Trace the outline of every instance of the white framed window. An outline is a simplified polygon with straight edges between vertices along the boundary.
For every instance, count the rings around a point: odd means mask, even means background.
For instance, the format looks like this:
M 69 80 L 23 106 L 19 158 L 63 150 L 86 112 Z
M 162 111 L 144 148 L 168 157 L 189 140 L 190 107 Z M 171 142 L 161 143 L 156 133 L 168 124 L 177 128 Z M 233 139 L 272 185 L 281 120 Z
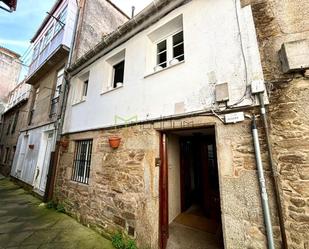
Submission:
M 86 100 L 89 90 L 89 81 L 90 73 L 89 71 L 80 75 L 74 79 L 73 88 L 74 88 L 73 99 L 72 105 L 73 105 L 77 104 Z
M 88 89 L 89 79 L 87 79 L 83 81 L 82 98 L 85 99 L 87 95 L 88 91 Z
M 59 14 L 57 17 L 55 29 L 55 33 L 54 31 L 55 34 L 63 28 L 66 22 L 67 11 L 67 7 L 65 7 Z
M 108 58 L 105 63 L 105 67 L 104 71 L 106 72 L 107 78 L 106 82 L 104 82 L 103 91 L 104 92 L 121 87 L 124 85 L 125 79 L 125 49 L 123 49 L 115 54 Z
M 149 52 L 152 51 L 147 60 L 147 70 L 149 74 L 156 72 L 174 65 L 185 60 L 184 41 L 183 18 L 182 14 L 180 14 L 159 27 L 157 27 L 148 34 L 149 42 Z
M 52 25 L 48 30 L 45 35 L 43 39 L 42 48 L 43 51 L 44 49 L 47 45 L 48 45 L 52 38 L 54 27 L 54 25 Z
M 57 75 L 56 84 L 52 99 L 51 98 L 50 116 L 52 116 L 57 113 L 58 109 L 59 98 L 62 88 L 63 81 L 64 75 L 64 67 L 59 70 L 58 69 Z
M 119 86 L 123 85 L 124 79 L 124 74 L 125 60 L 122 61 L 118 63 L 113 66 L 113 88 L 119 87 Z
M 86 184 L 90 183 L 89 182 L 90 170 L 92 151 L 92 145 L 93 141 L 94 140 L 91 139 L 87 140 L 80 140 L 75 142 L 76 146 L 75 147 L 75 153 L 73 165 L 73 170 L 71 179 L 74 181 Z
M 156 71 L 158 71 L 162 69 L 176 64 L 180 62 L 185 60 L 184 47 L 184 41 L 183 30 L 180 30 L 157 43 L 156 44 L 157 53 L 156 56 L 156 65 L 154 69 Z

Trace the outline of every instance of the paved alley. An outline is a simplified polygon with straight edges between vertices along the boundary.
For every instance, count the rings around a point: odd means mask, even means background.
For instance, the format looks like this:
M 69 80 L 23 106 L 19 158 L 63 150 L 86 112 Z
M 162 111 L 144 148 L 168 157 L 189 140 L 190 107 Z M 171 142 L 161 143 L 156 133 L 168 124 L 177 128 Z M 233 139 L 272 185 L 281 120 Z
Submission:
M 17 248 L 28 249 L 80 249 L 112 249 L 113 247 L 110 242 L 95 232 L 80 224 L 78 222 L 66 215 L 53 210 L 47 209 L 44 205 L 40 205 L 42 202 L 26 192 L 16 185 L 0 175 L 0 249 L 13 249 Z

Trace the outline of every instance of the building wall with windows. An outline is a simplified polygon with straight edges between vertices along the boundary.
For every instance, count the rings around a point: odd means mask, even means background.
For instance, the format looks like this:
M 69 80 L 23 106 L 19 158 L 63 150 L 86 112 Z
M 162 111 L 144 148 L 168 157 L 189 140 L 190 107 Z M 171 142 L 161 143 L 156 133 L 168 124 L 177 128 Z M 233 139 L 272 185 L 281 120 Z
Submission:
M 217 84 L 228 82 L 230 100 L 226 103 L 231 107 L 246 108 L 248 114 L 257 113 L 253 107 L 256 103 L 247 86 L 254 80 L 264 80 L 252 14 L 250 6 L 240 9 L 240 1 L 235 7 L 233 1 L 206 1 L 192 0 L 181 6 L 115 48 L 104 53 L 96 52 L 97 60 L 90 65 L 73 70 L 62 141 L 69 146 L 61 146 L 58 163 L 54 197 L 58 202 L 62 203 L 70 214 L 86 225 L 94 227 L 100 232 L 109 236 L 119 229 L 131 236 L 136 238 L 140 247 L 159 248 L 159 168 L 155 162 L 160 156 L 160 131 L 164 130 L 173 131 L 179 129 L 206 128 L 215 125 L 219 176 L 222 226 L 225 248 L 267 248 L 267 243 L 264 227 L 261 202 L 249 119 L 237 124 L 226 125 L 211 113 L 211 109 L 217 110 L 225 106 L 215 104 L 215 89 Z M 280 237 L 270 173 L 267 167 L 266 179 L 271 208 L 276 247 L 280 248 Z M 120 147 L 115 150 L 108 145 L 108 138 L 113 135 L 121 137 Z M 85 145 L 82 153 L 77 144 L 92 140 L 92 147 Z M 79 164 L 80 158 L 90 160 L 90 166 L 85 163 Z M 240 40 L 238 21 L 240 26 L 242 40 Z M 91 149 L 91 155 L 84 153 Z M 267 156 L 263 150 L 263 159 Z
M 8 95 L 11 90 L 17 85 L 19 79 L 21 68 L 21 62 L 19 58 L 21 56 L 16 53 L 10 50 L 0 46 L 0 112 L 1 114 L 4 110 L 5 104 L 7 103 L 8 99 Z
M 22 81 L 9 95 L 9 102 L 5 111 L 2 116 L 2 121 L 0 135 L 0 172 L 4 175 L 9 176 L 13 162 L 14 157 L 16 150 L 17 141 L 21 130 L 26 127 L 28 119 L 30 104 L 28 100 L 31 91 L 31 87 L 23 82 Z
M 49 71 L 44 77 L 40 79 L 40 81 L 33 85 L 33 89 L 31 93 L 30 103 L 31 102 L 29 117 L 28 122 L 28 126 L 24 129 L 28 128 L 35 127 L 53 122 L 57 120 L 60 109 L 60 96 L 63 89 L 63 75 L 65 64 L 67 60 L 67 57 L 60 62 L 52 68 Z
M 120 117 L 119 121 L 134 118 L 140 121 L 180 115 L 208 110 L 217 108 L 215 101 L 215 88 L 218 84 L 228 82 L 229 97 L 228 106 L 232 106 L 239 102 L 238 106 L 255 105 L 255 100 L 250 97 L 248 86 L 253 80 L 263 80 L 263 76 L 253 20 L 250 7 L 242 8 L 238 5 L 238 15 L 240 26 L 238 24 L 235 12 L 235 6 L 233 2 L 219 1 L 217 3 L 200 1 L 192 1 L 178 8 L 135 36 L 105 54 L 100 53 L 100 58 L 85 68 L 78 69 L 72 72 L 71 88 L 68 103 L 64 129 L 64 133 L 111 126 L 115 124 L 115 118 Z M 123 82 L 115 82 L 115 66 L 124 60 Z M 88 81 L 87 97 L 83 97 L 83 83 L 86 77 Z M 242 34 L 242 45 L 239 36 L 239 27 Z M 242 52 L 244 53 L 246 64 L 245 68 Z M 194 13 L 204 13 L 203 17 Z M 105 115 L 97 115 L 98 111 Z M 246 91 L 246 96 L 242 99 Z

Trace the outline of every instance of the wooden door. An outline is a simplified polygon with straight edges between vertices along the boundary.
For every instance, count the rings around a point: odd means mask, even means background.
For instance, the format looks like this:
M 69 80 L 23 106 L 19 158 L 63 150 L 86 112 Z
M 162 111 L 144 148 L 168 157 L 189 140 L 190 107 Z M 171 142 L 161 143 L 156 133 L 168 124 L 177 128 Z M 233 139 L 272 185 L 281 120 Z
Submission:
M 169 238 L 168 223 L 168 169 L 167 146 L 167 138 L 166 134 L 162 133 L 160 137 L 160 156 L 161 164 L 160 162 L 159 191 L 160 204 L 159 217 L 159 248 L 161 249 L 165 249 L 167 244 L 168 236 Z

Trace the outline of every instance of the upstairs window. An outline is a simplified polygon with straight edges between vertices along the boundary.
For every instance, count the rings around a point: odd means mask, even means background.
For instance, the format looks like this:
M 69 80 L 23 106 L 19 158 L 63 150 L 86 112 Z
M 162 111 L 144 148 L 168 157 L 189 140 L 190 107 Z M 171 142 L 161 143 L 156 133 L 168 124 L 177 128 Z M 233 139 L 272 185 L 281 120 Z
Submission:
M 67 8 L 65 7 L 60 13 L 57 17 L 57 19 L 55 29 L 55 34 L 63 28 L 65 24 L 66 20 L 67 12 Z
M 82 96 L 84 98 L 87 96 L 88 90 L 89 79 L 87 79 L 83 81 L 83 85 Z
M 38 98 L 40 90 L 40 88 L 38 88 L 35 90 L 35 94 L 33 104 L 31 109 L 29 113 L 29 120 L 28 125 L 31 125 L 33 118 L 35 110 L 37 106 Z
M 117 64 L 113 66 L 113 87 L 116 88 L 118 83 L 118 85 L 119 87 L 119 84 L 123 84 L 124 78 L 124 72 L 125 62 L 124 60 L 122 61 Z
M 153 55 L 154 56 L 147 59 L 147 70 L 151 73 L 167 68 L 185 60 L 184 42 L 183 21 L 183 16 L 179 15 L 173 19 L 149 33 L 148 37 L 150 40 L 150 45 Z
M 173 59 L 175 59 L 179 61 L 184 61 L 184 44 L 183 31 L 181 31 L 173 36 Z
M 42 50 L 48 45 L 51 40 L 53 32 L 53 30 L 54 26 L 52 25 L 48 30 L 45 35 L 43 39 Z
M 19 115 L 19 111 L 18 110 L 15 114 L 12 128 L 11 134 L 14 134 L 16 129 L 16 127 L 18 120 Z
M 161 66 L 163 68 L 167 67 L 167 44 L 166 40 L 163 41 L 157 44 L 157 66 Z
M 64 67 L 57 72 L 57 75 L 56 84 L 53 96 L 51 100 L 50 117 L 57 113 L 58 109 L 59 98 L 62 88 L 63 81 L 64 75 Z
M 184 56 L 184 44 L 183 31 L 180 31 L 175 34 L 168 37 L 164 40 L 158 43 L 157 46 L 157 64 L 155 68 L 155 72 L 159 70 L 178 63 L 182 61 L 184 61 L 185 57 Z

